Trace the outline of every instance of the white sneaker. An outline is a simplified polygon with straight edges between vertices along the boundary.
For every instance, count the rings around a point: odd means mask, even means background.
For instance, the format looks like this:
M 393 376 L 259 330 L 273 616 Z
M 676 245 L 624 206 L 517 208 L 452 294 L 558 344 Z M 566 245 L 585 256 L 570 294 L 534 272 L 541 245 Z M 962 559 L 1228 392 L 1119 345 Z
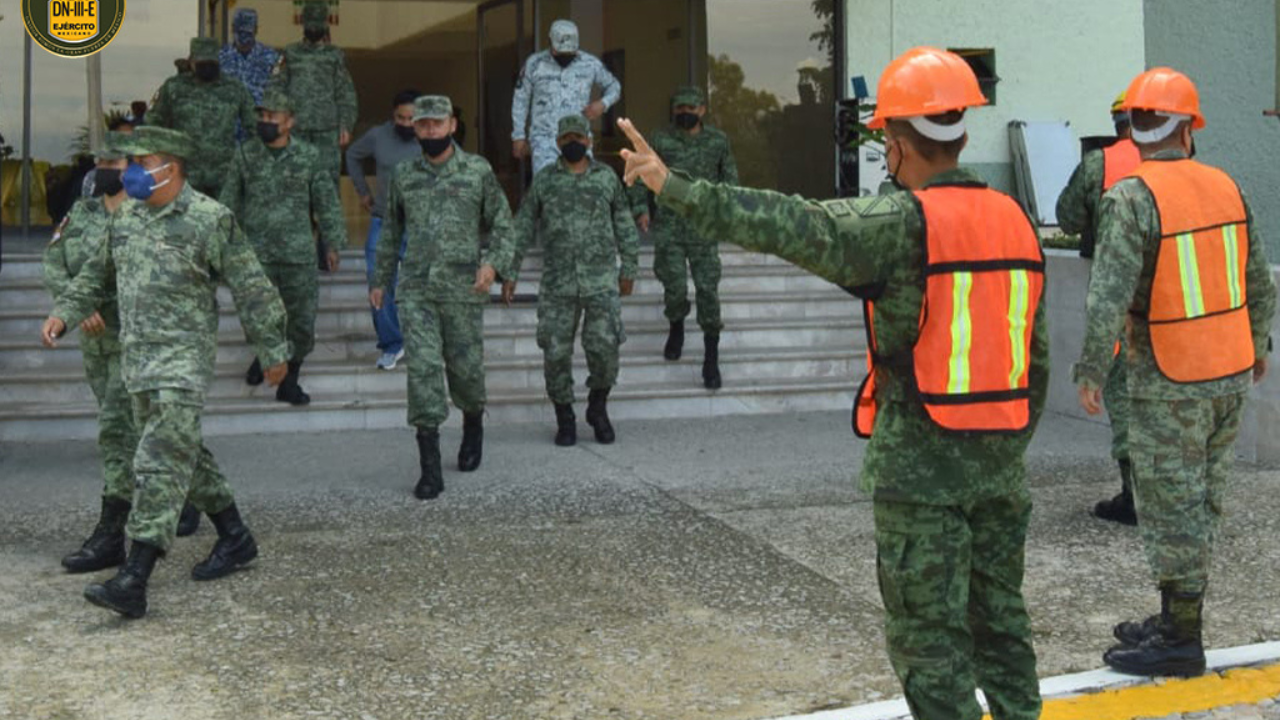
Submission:
M 395 353 L 383 353 L 377 361 L 376 365 L 378 369 L 385 370 L 391 370 L 395 368 L 399 360 L 403 358 L 404 354 L 404 350 L 402 349 Z

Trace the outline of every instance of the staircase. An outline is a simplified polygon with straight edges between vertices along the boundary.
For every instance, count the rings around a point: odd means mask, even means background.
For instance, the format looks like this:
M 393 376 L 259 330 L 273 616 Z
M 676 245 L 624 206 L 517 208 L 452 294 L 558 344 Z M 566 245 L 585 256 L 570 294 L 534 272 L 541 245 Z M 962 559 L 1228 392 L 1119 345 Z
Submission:
M 652 273 L 652 248 L 643 248 L 635 295 L 622 301 L 627 342 L 623 345 L 619 381 L 609 401 L 614 419 L 693 417 L 848 408 L 863 368 L 864 333 L 858 304 L 843 291 L 779 259 L 722 244 L 723 276 L 720 288 L 725 325 L 721 342 L 722 390 L 706 391 L 701 383 L 702 342 L 692 315 L 688 320 L 685 356 L 678 362 L 665 361 L 661 354 L 669 326 L 662 314 L 661 286 Z M 310 407 L 296 409 L 274 400 L 274 390 L 245 386 L 242 373 L 253 358 L 225 287 L 220 292 L 222 309 L 218 362 L 204 417 L 206 435 L 347 430 L 404 427 L 406 414 L 404 363 L 390 373 L 374 368 L 377 352 L 368 308 L 363 253 L 344 252 L 341 272 L 322 276 L 316 347 L 303 369 L 302 384 L 313 397 Z M 96 405 L 84 377 L 75 331 L 55 350 L 41 348 L 38 328 L 53 303 L 41 284 L 39 256 L 32 254 L 6 255 L 0 279 L 0 441 L 96 438 Z M 554 422 L 553 410 L 544 390 L 541 353 L 535 341 L 536 314 L 532 301 L 507 308 L 495 302 L 485 313 L 488 423 Z M 526 258 L 519 293 L 536 294 L 539 277 L 540 255 Z M 575 381 L 581 403 L 585 403 L 586 364 L 579 345 L 575 359 Z M 459 423 L 456 411 L 448 422 Z

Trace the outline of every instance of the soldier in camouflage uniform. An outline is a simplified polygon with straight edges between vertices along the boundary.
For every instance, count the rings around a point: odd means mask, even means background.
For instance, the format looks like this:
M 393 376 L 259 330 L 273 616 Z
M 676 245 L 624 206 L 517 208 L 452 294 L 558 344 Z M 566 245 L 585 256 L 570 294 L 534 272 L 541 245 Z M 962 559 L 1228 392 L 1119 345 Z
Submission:
M 1126 333 L 1125 363 L 1131 412 L 1129 445 L 1133 464 L 1136 507 L 1144 548 L 1162 597 L 1162 612 L 1142 622 L 1122 622 L 1114 628 L 1117 644 L 1103 656 L 1108 665 L 1123 672 L 1142 675 L 1197 675 L 1205 671 L 1201 616 L 1214 544 L 1234 455 L 1234 446 L 1250 385 L 1264 376 L 1271 344 L 1268 334 L 1276 306 L 1276 288 L 1247 203 L 1232 180 L 1221 171 L 1189 160 L 1193 130 L 1204 126 L 1195 87 L 1187 77 L 1168 68 L 1155 68 L 1135 78 L 1125 100 L 1143 162 L 1135 174 L 1112 185 L 1099 204 L 1098 246 L 1087 299 L 1087 322 L 1083 351 L 1073 373 L 1084 409 L 1097 414 L 1116 336 Z M 1232 224 L 1206 223 L 1199 215 L 1214 207 L 1231 207 Z M 1194 351 L 1171 353 L 1166 339 L 1181 327 Z M 1183 320 L 1170 320 L 1164 315 L 1171 281 Z M 1173 367 L 1187 363 L 1210 371 L 1203 380 L 1175 371 Z M 1182 229 L 1177 214 L 1190 212 L 1195 231 Z M 1214 324 L 1227 317 L 1239 320 L 1228 332 Z M 1213 306 L 1223 297 L 1233 297 L 1231 310 Z M 1241 364 L 1228 369 L 1222 357 Z M 1168 177 L 1181 178 L 1177 186 L 1168 184 Z M 1229 282 L 1235 292 L 1221 290 Z
M 576 443 L 572 365 L 574 337 L 580 320 L 582 324 L 582 345 L 587 357 L 589 398 L 586 416 L 598 442 L 609 445 L 616 438 L 607 413 L 607 397 L 617 378 L 620 346 L 625 340 L 619 297 L 631 295 L 638 268 L 638 239 L 624 188 L 611 168 L 586 156 L 592 139 L 587 119 L 576 112 L 560 119 L 557 142 L 563 159 L 537 173 L 515 220 L 516 254 L 502 292 L 508 304 L 513 296 L 522 255 L 540 236 L 544 248 L 543 271 L 539 292 L 537 341 L 544 353 L 544 372 L 547 392 L 555 406 L 558 428 L 555 444 L 569 447 Z
M 115 286 L 120 310 L 123 379 L 132 401 L 134 421 L 141 434 L 132 464 L 137 488 L 126 531 L 132 543 L 125 564 L 113 579 L 86 587 L 87 600 L 132 618 L 141 617 L 147 610 L 146 585 L 158 558 L 171 547 L 184 497 L 211 518 L 219 536 L 208 557 L 192 569 L 193 578 L 204 581 L 221 577 L 253 560 L 258 553 L 254 539 L 241 520 L 229 485 L 202 440 L 200 417 L 213 372 L 217 348 L 217 285 L 223 281 L 230 287 L 242 324 L 269 369 L 268 379 L 277 384 L 286 373 L 285 309 L 227 208 L 187 186 L 182 161 L 195 153 L 192 141 L 180 132 L 151 126 L 140 128 L 117 148 L 133 158 L 122 179 L 127 193 L 142 202 L 130 203 L 113 218 L 107 240 L 61 296 L 42 328 L 42 341 L 51 348 L 67 328 L 91 316 Z
M 655 247 L 654 271 L 664 288 L 665 315 L 671 324 L 663 356 L 671 361 L 681 358 L 684 341 L 684 320 L 690 312 L 687 287 L 688 277 L 692 274 L 696 292 L 697 321 L 704 334 L 704 361 L 702 371 L 705 388 L 716 389 L 722 386 L 717 354 L 723 325 L 718 294 L 721 266 L 716 238 L 703 238 L 680 216 L 660 207 L 654 207 L 650 225 L 651 195 L 642 186 L 633 187 L 634 210 L 641 228 L 651 232 Z M 669 167 L 681 170 L 696 178 L 732 185 L 738 184 L 738 174 L 728 138 L 722 131 L 703 122 L 707 107 L 704 94 L 698 87 L 678 88 L 671 98 L 672 125 L 654 134 L 651 145 Z
M 124 529 L 134 493 L 132 462 L 137 440 L 129 397 L 120 372 L 120 325 L 114 293 L 108 293 L 102 305 L 81 324 L 81 347 L 86 377 L 98 403 L 98 446 L 104 478 L 100 518 L 93 532 L 80 549 L 62 558 L 62 565 L 71 573 L 92 572 L 123 563 L 125 555 Z M 109 219 L 127 199 L 119 176 L 127 162 L 117 148 L 120 138 L 116 133 L 108 133 L 104 148 L 97 153 L 94 197 L 83 197 L 76 202 L 57 230 L 43 256 L 44 282 L 55 301 L 66 292 L 87 261 L 98 253 L 107 235 Z
M 1097 208 L 1104 192 L 1105 163 L 1103 150 L 1093 150 L 1086 154 L 1073 172 L 1056 205 L 1056 215 L 1062 232 L 1081 236 L 1081 257 L 1092 258 L 1095 246 L 1098 216 Z M 1118 356 L 1111 366 L 1104 389 L 1105 407 L 1111 423 L 1112 435 L 1111 455 L 1118 464 L 1122 481 L 1121 492 L 1109 500 L 1096 502 L 1093 513 L 1096 517 L 1134 526 L 1137 521 L 1132 494 L 1132 468 L 1128 447 L 1129 408 L 1123 360 Z M 1112 104 L 1112 117 L 1117 136 L 1121 141 L 1129 138 L 1129 113 L 1118 110 L 1123 98 L 1123 93 Z
M 626 120 L 619 121 L 637 151 L 624 150 L 627 182 L 641 180 L 656 193 L 659 211 L 680 214 L 699 238 L 727 237 L 749 249 L 777 255 L 843 287 L 877 295 L 874 337 L 882 359 L 875 367 L 875 426 L 862 469 L 861 485 L 873 497 L 878 573 L 886 615 L 886 638 L 890 656 L 914 718 L 978 720 L 984 715 L 975 698 L 975 684 L 985 692 L 994 720 L 1030 720 L 1039 717 L 1040 701 L 1030 624 L 1022 594 L 1025 537 L 1031 508 L 1023 458 L 1047 395 L 1049 360 L 1043 302 L 1037 306 L 1029 331 L 1029 425 L 1018 433 L 973 435 L 945 430 L 929 418 L 915 387 L 910 354 L 920 336 L 926 219 L 913 193 L 949 185 L 985 187 L 980 177 L 956 164 L 964 142 L 962 110 L 934 117 L 889 116 L 886 137 L 889 167 L 908 190 L 882 196 L 815 202 L 792 196 L 700 180 L 680 170 L 668 171 L 660 156 Z M 880 79 L 881 113 L 891 106 L 885 84 L 931 83 L 918 90 L 920 97 L 942 98 L 931 106 L 982 100 L 975 76 L 960 57 L 931 48 L 916 48 L 893 62 Z M 918 121 L 960 135 L 945 143 L 912 131 Z M 884 360 L 907 353 L 905 364 Z M 1028 224 L 1023 230 L 1034 241 L 1034 231 Z M 1025 221 L 1010 199 L 1008 207 Z
M 258 21 L 257 11 L 251 8 L 238 8 L 235 12 L 232 26 L 235 42 L 226 44 L 218 54 L 222 72 L 232 78 L 240 80 L 250 92 L 255 102 L 260 104 L 267 84 L 271 77 L 280 56 L 278 51 L 257 41 Z M 252 128 L 244 128 L 245 133 L 250 133 Z
M 284 90 L 292 100 L 295 111 L 294 136 L 312 145 L 318 150 L 321 161 L 336 185 L 340 173 L 342 148 L 349 144 L 357 116 L 358 107 L 356 91 L 342 51 L 324 40 L 328 30 L 328 7 L 326 3 L 311 1 L 304 5 L 302 11 L 304 39 L 286 46 L 269 87 L 273 85 Z
M 376 251 L 376 269 L 370 289 L 371 306 L 381 309 L 384 295 L 400 261 L 402 237 L 406 244 L 396 292 L 408 355 L 408 424 L 416 429 L 422 473 L 414 492 L 421 499 L 433 499 L 443 490 L 438 428 L 448 415 L 444 378 L 447 374 L 449 395 L 463 415 L 463 439 L 458 455 L 458 469 L 464 472 L 474 471 L 481 462 L 485 399 L 483 341 L 483 313 L 497 270 L 509 275 L 513 257 L 510 207 L 487 160 L 465 152 L 451 140 L 456 124 L 448 96 L 423 96 L 414 100 L 414 127 L 424 155 L 398 163 L 390 182 L 384 220 Z M 481 235 L 488 232 L 489 248 L 481 246 Z
M 558 160 L 556 136 L 559 119 L 568 114 L 581 114 L 589 120 L 598 119 L 621 98 L 621 85 L 598 58 L 580 49 L 578 27 L 570 20 L 560 19 L 553 22 L 550 31 L 550 48 L 531 55 L 526 61 L 517 82 L 512 104 L 513 138 L 513 153 L 518 159 L 532 154 L 534 174 Z M 603 94 L 599 100 L 591 100 L 593 87 L 599 85 Z
M 316 316 L 318 304 L 318 270 L 315 262 L 310 218 L 315 217 L 329 268 L 336 270 L 339 263 L 338 251 L 346 244 L 346 227 L 336 190 L 314 147 L 291 136 L 294 123 L 291 99 L 276 88 L 269 90 L 260 106 L 256 137 L 246 140 L 235 154 L 219 201 L 235 212 L 236 218 L 255 249 L 263 270 L 281 295 L 288 317 L 288 336 L 291 353 L 286 377 L 277 390 L 276 399 L 295 405 L 309 405 L 310 397 L 298 384 L 299 369 L 314 346 Z M 256 358 L 245 377 L 253 386 L 262 382 L 261 364 Z
M 213 198 L 217 198 L 233 152 L 238 144 L 237 131 L 238 127 L 253 128 L 256 121 L 253 98 L 247 88 L 239 80 L 220 74 L 217 41 L 212 38 L 195 37 L 190 42 L 191 59 L 194 69 L 192 73 L 172 76 L 162 85 L 146 114 L 146 124 L 182 131 L 195 142 L 195 151 L 188 164 L 190 183 L 194 189 Z

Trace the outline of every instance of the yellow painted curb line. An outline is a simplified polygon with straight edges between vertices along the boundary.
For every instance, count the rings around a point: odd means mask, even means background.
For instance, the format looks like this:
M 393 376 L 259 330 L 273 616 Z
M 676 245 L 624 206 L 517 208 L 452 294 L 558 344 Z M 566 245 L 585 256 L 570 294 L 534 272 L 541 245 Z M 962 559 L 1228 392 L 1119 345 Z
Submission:
M 1101 691 L 1088 695 L 1050 700 L 1044 703 L 1041 720 L 1130 720 L 1141 717 L 1160 717 L 1176 713 L 1198 712 L 1238 704 L 1253 704 L 1280 696 L 1280 665 L 1231 669 L 1220 675 L 1212 673 L 1196 678 L 1168 681 L 1155 685 L 1141 685 Z

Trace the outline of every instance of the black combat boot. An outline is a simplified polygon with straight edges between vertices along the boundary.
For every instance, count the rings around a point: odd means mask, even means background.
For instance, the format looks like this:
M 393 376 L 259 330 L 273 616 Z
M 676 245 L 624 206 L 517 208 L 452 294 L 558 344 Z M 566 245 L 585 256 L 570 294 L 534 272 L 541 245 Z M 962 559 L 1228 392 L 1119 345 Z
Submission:
M 576 429 L 576 418 L 572 404 L 555 404 L 555 412 L 558 429 L 554 441 L 557 446 L 565 447 L 574 446 L 577 440 Z
M 85 599 L 97 606 L 112 610 L 128 618 L 135 619 L 143 617 L 147 610 L 146 586 L 161 552 L 156 546 L 134 540 L 124 565 L 114 577 L 103 583 L 97 583 L 87 586 L 84 592 Z
M 672 361 L 680 359 L 684 343 L 684 320 L 670 322 L 669 334 L 663 352 L 664 358 Z
M 476 470 L 481 463 L 483 442 L 483 411 L 472 414 L 465 414 L 463 422 L 463 436 L 458 455 L 458 469 L 463 472 L 470 472 Z
M 200 523 L 201 513 L 188 501 L 184 505 L 180 515 L 179 521 L 176 532 L 176 537 L 186 537 L 194 534 L 197 530 Z
M 245 380 L 248 385 L 253 386 L 259 386 L 264 382 L 265 378 L 259 359 L 255 357 L 251 365 L 245 373 Z
M 1159 614 L 1150 616 L 1142 621 L 1123 621 L 1113 627 L 1113 636 L 1123 644 L 1130 646 L 1137 646 L 1144 640 L 1159 633 L 1169 616 L 1169 600 L 1171 593 L 1162 585 L 1161 590 L 1161 610 Z
M 309 404 L 311 400 L 310 396 L 299 385 L 298 378 L 302 361 L 289 361 L 287 375 L 277 389 L 276 399 L 297 406 L 304 406 Z
M 193 579 L 199 581 L 214 580 L 230 574 L 248 564 L 257 557 L 258 551 L 255 540 L 247 527 L 243 523 L 234 502 L 225 509 L 209 516 L 218 533 L 218 538 L 207 558 L 193 567 L 191 574 Z
M 93 572 L 119 565 L 125 561 L 125 536 L 124 531 L 131 506 L 129 501 L 103 498 L 99 521 L 91 534 L 79 549 L 63 557 L 61 562 L 68 573 L 75 574 Z
M 439 446 L 439 436 L 438 429 L 419 429 L 416 436 L 420 457 L 420 465 L 421 473 L 420 478 L 413 491 L 416 498 L 424 500 L 435 499 L 443 491 L 444 487 Z
M 1122 491 L 1111 499 L 1097 502 L 1093 510 L 1094 516 L 1104 520 L 1131 526 L 1137 525 L 1137 519 L 1132 490 L 1132 468 L 1129 460 L 1120 460 L 1119 465 L 1122 478 Z
M 601 444 L 612 444 L 615 439 L 615 434 L 607 413 L 607 398 L 611 389 L 594 389 L 590 391 L 588 406 L 586 412 L 586 421 L 593 429 L 596 441 Z
M 704 359 L 702 373 L 705 389 L 721 389 L 722 383 L 718 361 L 718 348 L 720 336 L 718 332 L 713 333 L 707 332 L 704 336 Z
M 1207 666 L 1202 640 L 1202 619 L 1203 597 L 1200 593 L 1174 593 L 1166 589 L 1170 596 L 1167 601 L 1168 613 L 1158 632 L 1142 640 L 1137 646 L 1115 645 L 1104 654 L 1104 661 L 1115 670 L 1131 675 L 1193 677 L 1203 675 Z

